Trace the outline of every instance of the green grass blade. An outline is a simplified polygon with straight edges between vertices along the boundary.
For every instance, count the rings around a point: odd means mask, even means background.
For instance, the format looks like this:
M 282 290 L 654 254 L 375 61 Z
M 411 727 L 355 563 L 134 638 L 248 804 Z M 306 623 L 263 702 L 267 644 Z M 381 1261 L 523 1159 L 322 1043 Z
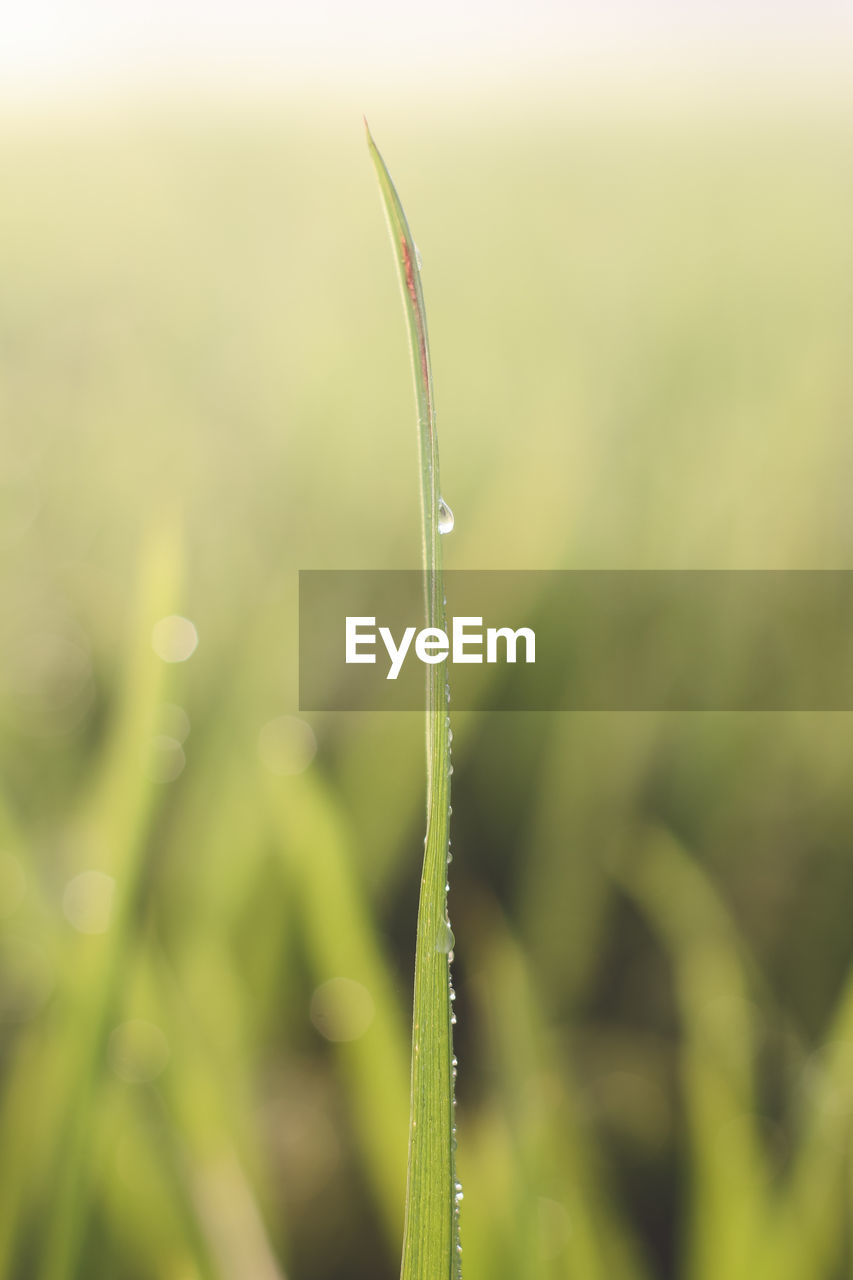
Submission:
M 478 1109 L 478 1151 L 469 1133 L 464 1150 L 464 1176 L 475 1192 L 466 1219 L 466 1233 L 479 1273 L 493 1280 L 639 1280 L 648 1276 L 625 1221 L 619 1219 L 618 1198 L 611 1194 L 590 1138 L 587 1099 L 582 1096 L 541 1000 L 540 986 L 530 969 L 525 952 L 495 903 L 484 898 L 480 904 L 481 943 L 477 953 L 482 979 L 474 984 L 475 1009 L 496 1094 Z
M 89 1221 L 93 1187 L 92 1144 L 109 1035 L 116 1020 L 139 940 L 138 906 L 150 849 L 149 838 L 160 797 L 156 784 L 139 767 L 140 752 L 154 738 L 158 706 L 168 689 L 168 674 L 149 642 L 153 623 L 171 611 L 179 589 L 180 539 L 170 522 L 154 525 L 143 553 L 130 637 L 123 702 L 104 756 L 103 771 L 81 813 L 75 834 L 78 848 L 97 850 L 98 867 L 111 872 L 116 882 L 115 904 L 109 929 L 102 936 L 72 939 L 68 954 L 68 984 L 64 997 L 69 1011 L 61 1054 L 65 1067 L 60 1127 L 48 1193 L 53 1209 L 37 1271 L 39 1280 L 69 1280 L 79 1274 L 80 1258 Z
M 427 666 L 427 795 L 426 836 L 417 930 L 413 1025 L 409 1154 L 401 1280 L 447 1280 L 460 1274 L 454 1147 L 453 1060 L 446 885 L 449 842 L 450 742 L 445 664 Z M 394 185 L 368 130 L 368 145 L 375 165 L 399 274 L 411 348 L 417 408 L 420 455 L 423 551 L 426 587 L 426 617 L 429 628 L 446 626 L 439 521 L 439 465 L 429 347 L 417 251 Z
M 407 1104 L 407 1037 L 399 1000 L 371 921 L 369 906 L 353 871 L 353 855 L 343 814 L 339 810 L 333 790 L 310 771 L 283 781 L 270 775 L 270 806 L 288 872 L 289 891 L 300 910 L 304 922 L 307 959 L 316 984 L 340 975 L 357 982 L 372 995 L 377 1013 L 365 1035 L 336 1045 L 338 1061 L 351 1102 L 354 1127 L 360 1135 L 368 1177 L 391 1240 L 399 1239 L 400 1221 L 399 1191 L 405 1154 L 398 1141 L 405 1127 Z
M 841 1274 L 848 1225 L 846 1173 L 849 1163 L 850 1121 L 853 1091 L 853 972 L 848 974 L 820 1052 L 809 1065 L 800 1137 L 786 1184 L 774 1204 L 771 1228 L 764 1237 L 761 1264 L 754 1273 L 762 1280 L 792 1280 L 805 1275 Z
M 755 1075 L 755 1029 L 748 968 L 739 946 L 736 930 L 707 877 L 670 832 L 652 827 L 639 849 L 614 872 L 659 934 L 671 957 L 684 1035 L 681 1074 L 689 1129 L 693 1198 L 685 1273 L 693 1280 L 714 1280 L 723 1274 L 730 1280 L 754 1280 L 767 1221 L 769 1172 L 759 1133 Z

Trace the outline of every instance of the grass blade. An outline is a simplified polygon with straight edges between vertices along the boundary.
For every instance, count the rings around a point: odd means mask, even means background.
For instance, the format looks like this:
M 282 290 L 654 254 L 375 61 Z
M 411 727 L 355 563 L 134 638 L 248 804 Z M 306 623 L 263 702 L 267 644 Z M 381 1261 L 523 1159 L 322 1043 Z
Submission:
M 445 664 L 427 665 L 426 739 L 427 783 L 426 836 L 417 928 L 413 1024 L 409 1152 L 401 1280 L 450 1280 L 460 1274 L 454 1147 L 454 1083 L 449 965 L 452 939 L 447 918 L 446 882 L 449 845 L 450 741 Z M 368 145 L 377 173 L 401 285 L 412 356 L 419 434 L 423 549 L 427 627 L 446 627 L 441 552 L 439 466 L 428 338 L 417 251 L 392 180 L 368 130 Z
M 399 1190 L 405 1156 L 398 1139 L 404 1128 L 407 1105 L 407 1042 L 402 1010 L 388 968 L 372 926 L 369 907 L 353 871 L 353 855 L 343 814 L 339 810 L 334 792 L 309 770 L 288 780 L 286 789 L 271 774 L 270 798 L 272 817 L 287 868 L 289 891 L 299 905 L 305 925 L 306 958 L 311 969 L 312 981 L 319 984 L 339 974 L 358 983 L 372 995 L 377 1013 L 365 1035 L 336 1045 L 337 1056 L 350 1100 L 354 1125 L 360 1134 L 368 1178 L 390 1238 L 395 1243 L 399 1237 L 400 1216 Z
M 770 1172 L 760 1138 L 755 1075 L 755 1012 L 750 993 L 750 975 L 729 916 L 704 873 L 669 831 L 652 827 L 631 860 L 613 868 L 616 875 L 655 928 L 671 956 L 684 1034 L 681 1071 L 691 1148 L 693 1198 L 685 1273 L 693 1280 L 714 1280 L 722 1274 L 730 1280 L 752 1280 L 760 1273 L 757 1263 L 766 1227 Z
M 109 1034 L 115 1024 L 139 942 L 139 903 L 145 880 L 146 862 L 151 853 L 150 834 L 160 797 L 156 784 L 139 766 L 140 754 L 156 735 L 157 711 L 169 686 L 163 661 L 155 655 L 150 639 L 153 622 L 170 613 L 179 590 L 180 539 L 170 522 L 154 524 L 144 549 L 130 637 L 124 699 L 104 756 L 103 769 L 80 815 L 73 848 L 96 851 L 98 868 L 111 873 L 117 887 L 112 922 L 104 934 L 73 939 L 68 955 L 66 1037 L 59 1054 L 66 1067 L 60 1131 L 50 1175 L 51 1229 L 46 1235 L 37 1270 L 38 1280 L 69 1280 L 78 1275 L 91 1208 L 94 1173 L 91 1134 L 96 1123 Z

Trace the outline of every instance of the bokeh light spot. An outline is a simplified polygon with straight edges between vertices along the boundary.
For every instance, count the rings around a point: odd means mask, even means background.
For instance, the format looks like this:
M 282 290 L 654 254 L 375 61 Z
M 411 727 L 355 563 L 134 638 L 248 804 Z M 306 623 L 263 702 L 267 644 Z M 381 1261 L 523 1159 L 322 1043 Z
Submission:
M 198 643 L 198 635 L 195 625 L 188 619 L 179 615 L 169 615 L 159 620 L 154 626 L 152 632 L 152 645 L 156 654 L 164 661 L 174 663 L 186 661 L 196 650 Z
M 361 1037 L 367 1030 L 373 1020 L 375 1009 L 373 998 L 365 986 L 353 980 L 343 977 L 336 977 L 318 986 L 312 994 L 310 1006 L 310 1018 L 316 1029 L 328 1040 L 336 1042 L 352 1041 Z
M 162 703 L 157 710 L 157 725 L 158 733 L 174 740 L 183 745 L 191 731 L 191 721 L 186 711 L 182 706 L 172 703 Z
M 308 768 L 317 753 L 317 741 L 313 730 L 309 724 L 299 718 L 285 715 L 275 718 L 264 725 L 259 732 L 258 750 L 261 761 L 272 773 L 282 776 L 296 775 Z
M 82 933 L 94 935 L 106 932 L 110 924 L 116 884 L 114 878 L 97 870 L 87 870 L 73 877 L 65 887 L 62 900 L 63 913 L 75 929 Z
M 186 757 L 180 742 L 171 736 L 158 735 L 151 739 L 143 758 L 143 762 L 147 775 L 153 782 L 163 784 L 173 781 L 180 775 L 186 765 Z

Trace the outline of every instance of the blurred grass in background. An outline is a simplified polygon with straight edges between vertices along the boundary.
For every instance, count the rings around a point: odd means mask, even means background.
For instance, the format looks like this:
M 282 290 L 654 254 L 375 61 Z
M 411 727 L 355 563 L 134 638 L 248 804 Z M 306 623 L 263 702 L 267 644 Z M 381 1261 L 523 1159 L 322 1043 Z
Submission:
M 0 133 L 0 420 L 2 424 L 0 687 L 0 1269 L 11 1279 L 376 1280 L 396 1274 L 404 1190 L 411 974 L 423 811 L 423 723 L 414 715 L 297 717 L 296 569 L 418 565 L 417 453 L 403 327 L 360 119 L 269 110 L 8 123 Z M 489 715 L 455 717 L 452 917 L 457 939 L 460 1168 L 465 1279 L 833 1280 L 850 1273 L 853 1028 L 853 725 L 847 715 Z M 456 512 L 449 567 L 850 567 L 853 385 L 853 111 L 604 114 L 552 109 L 371 122 L 401 187 L 423 253 L 447 497 Z

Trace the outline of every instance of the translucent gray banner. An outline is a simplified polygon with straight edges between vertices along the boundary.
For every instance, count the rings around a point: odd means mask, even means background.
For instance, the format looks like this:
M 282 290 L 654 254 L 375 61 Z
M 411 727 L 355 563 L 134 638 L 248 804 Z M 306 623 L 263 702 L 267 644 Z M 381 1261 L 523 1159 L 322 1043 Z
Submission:
M 853 711 L 853 571 L 451 571 L 445 574 L 447 609 L 446 637 L 424 634 L 424 574 L 418 571 L 310 571 L 300 572 L 300 706 L 302 710 L 415 710 L 423 708 L 427 662 L 445 666 L 455 709 L 525 710 L 678 711 L 717 710 L 772 711 Z

